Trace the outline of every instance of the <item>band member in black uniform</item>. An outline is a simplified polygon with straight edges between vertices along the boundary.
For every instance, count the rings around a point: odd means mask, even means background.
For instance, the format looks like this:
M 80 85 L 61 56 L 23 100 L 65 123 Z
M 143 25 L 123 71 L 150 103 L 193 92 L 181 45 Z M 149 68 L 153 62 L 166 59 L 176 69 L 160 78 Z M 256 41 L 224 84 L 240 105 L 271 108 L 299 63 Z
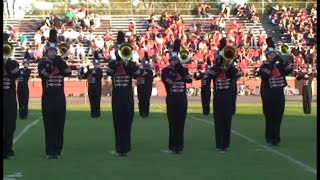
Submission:
M 174 42 L 173 52 L 169 60 L 170 64 L 162 70 L 161 77 L 162 82 L 164 83 L 167 94 L 166 98 L 167 112 L 167 116 L 169 124 L 169 149 L 168 153 L 177 154 L 183 153 L 184 145 L 184 131 L 185 123 L 187 112 L 187 104 L 188 106 L 186 91 L 186 83 L 192 83 L 192 75 L 189 73 L 187 68 L 183 67 L 177 55 L 179 53 L 180 49 L 181 40 L 177 38 Z
M 208 116 L 210 112 L 210 107 L 211 89 L 211 80 L 208 76 L 206 72 L 201 70 L 201 68 L 199 68 L 197 72 L 194 73 L 194 79 L 197 80 L 201 80 L 201 99 L 202 105 L 203 115 Z
M 28 81 L 30 77 L 31 71 L 29 68 L 29 61 L 28 59 L 24 59 L 23 64 L 24 67 L 20 69 L 20 73 L 21 73 L 20 77 L 17 79 L 18 83 L 17 90 L 17 94 L 19 105 L 19 115 L 20 119 L 27 119 L 28 115 L 28 108 L 29 96 L 29 92 Z
M 260 66 L 258 73 L 259 76 L 261 76 L 261 95 L 263 108 L 263 112 L 265 117 L 266 123 L 265 134 L 265 138 L 268 145 L 278 145 L 280 142 L 280 130 L 281 122 L 283 117 L 285 105 L 285 101 L 284 88 L 287 84 L 285 76 L 289 75 L 293 70 L 290 64 L 282 59 L 280 57 L 276 52 L 273 40 L 269 36 L 266 40 L 268 47 L 265 52 L 267 60 Z
M 143 71 L 139 69 L 138 65 L 134 62 L 130 60 L 133 55 L 130 55 L 133 50 L 132 46 L 129 44 L 125 44 L 125 34 L 121 31 L 119 31 L 115 48 L 116 59 L 109 62 L 107 70 L 107 75 L 112 76 L 112 107 L 113 121 L 115 133 L 115 140 L 116 152 L 114 152 L 116 156 L 127 156 L 127 153 L 131 151 L 131 130 L 134 114 L 134 103 L 132 83 L 132 78 L 135 76 L 141 76 L 143 73 Z M 124 57 L 125 58 L 121 58 L 120 55 Z M 120 54 L 118 52 L 119 49 Z
M 57 33 L 54 29 L 50 31 L 49 43 L 46 47 L 46 51 L 43 58 L 38 65 L 38 70 L 40 77 L 42 81 L 42 86 L 43 90 L 41 102 L 42 108 L 42 113 L 45 131 L 45 139 L 46 151 L 47 159 L 55 159 L 60 157 L 63 147 L 64 133 L 64 129 L 66 114 L 66 100 L 64 90 L 64 77 L 69 77 L 71 74 L 71 69 L 61 57 L 62 56 L 57 56 L 57 46 L 56 42 L 57 38 Z
M 207 72 L 210 79 L 212 79 L 214 84 L 213 113 L 214 120 L 215 126 L 215 132 L 216 148 L 219 152 L 224 153 L 230 145 L 231 124 L 232 118 L 235 108 L 235 102 L 233 85 L 232 83 L 241 76 L 241 72 L 235 67 L 232 61 L 236 58 L 236 49 L 230 46 L 226 46 L 225 38 L 220 40 L 220 45 L 219 49 L 221 54 L 216 58 L 216 64 L 211 67 Z
M 149 59 L 147 60 L 142 60 L 141 67 L 146 75 L 142 76 L 136 78 L 137 82 L 137 91 L 139 103 L 138 102 L 139 109 L 139 113 L 142 118 L 145 118 L 149 116 L 150 100 L 152 91 L 153 77 L 153 72 L 149 63 Z
M 311 112 L 312 93 L 312 87 L 311 87 L 313 79 L 314 79 L 315 75 L 313 71 L 312 66 L 311 64 L 307 64 L 305 69 L 297 69 L 299 70 L 295 72 L 295 76 L 297 80 L 302 80 L 303 82 L 302 92 L 303 104 L 303 108 L 304 114 L 310 114 Z
M 19 77 L 20 73 L 19 68 L 19 64 L 17 61 L 10 58 L 12 54 L 14 48 L 12 44 L 4 41 L 3 48 L 3 159 L 14 159 L 13 142 L 14 132 L 16 128 L 17 110 L 16 87 L 15 80 Z
M 94 65 L 90 65 L 86 67 L 82 67 L 80 71 L 80 79 L 87 79 L 88 85 L 88 93 L 90 104 L 91 112 L 91 116 L 92 118 L 96 118 L 100 117 L 101 111 L 100 107 L 102 86 L 101 80 L 103 76 L 102 69 L 101 70 L 98 54 L 97 56 L 98 52 L 95 52 L 95 54 Z

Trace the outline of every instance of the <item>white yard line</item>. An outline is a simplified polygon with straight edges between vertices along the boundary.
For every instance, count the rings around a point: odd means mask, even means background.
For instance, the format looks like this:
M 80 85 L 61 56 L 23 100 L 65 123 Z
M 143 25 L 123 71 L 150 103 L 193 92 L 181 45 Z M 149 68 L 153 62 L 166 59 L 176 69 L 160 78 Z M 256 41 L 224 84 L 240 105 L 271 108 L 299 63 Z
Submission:
M 26 132 L 28 132 L 29 129 L 33 126 L 37 124 L 42 118 L 42 116 L 41 116 L 34 121 L 26 126 L 14 139 L 13 142 L 14 145 Z
M 238 132 L 233 130 L 231 130 L 232 133 L 246 140 L 263 148 L 280 156 L 288 160 L 293 163 L 298 165 L 304 168 L 305 170 L 310 172 L 316 175 L 317 175 L 317 170 L 314 168 L 298 160 L 297 160 L 290 156 L 280 152 L 272 148 L 262 144 L 249 137 Z M 195 120 L 204 122 L 208 124 L 214 125 L 214 123 L 210 121 L 205 120 L 197 117 L 191 116 L 190 117 Z

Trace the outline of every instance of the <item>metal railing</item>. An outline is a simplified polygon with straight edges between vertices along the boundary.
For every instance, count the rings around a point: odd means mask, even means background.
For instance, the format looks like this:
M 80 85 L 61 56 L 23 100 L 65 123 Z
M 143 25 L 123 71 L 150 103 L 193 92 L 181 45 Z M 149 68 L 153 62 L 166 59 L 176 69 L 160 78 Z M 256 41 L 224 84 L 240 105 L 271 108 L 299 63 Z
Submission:
M 196 15 L 198 6 L 203 2 L 198 2 L 162 2 L 144 1 L 134 5 L 132 1 L 122 2 L 110 2 L 106 5 L 103 0 L 89 0 L 79 3 L 75 4 L 71 4 L 69 1 L 65 2 L 51 2 L 53 9 L 49 10 L 43 10 L 46 8 L 39 9 L 35 8 L 37 3 L 40 1 L 34 1 L 29 7 L 25 15 L 29 16 L 38 15 L 47 16 L 51 12 L 59 16 L 64 16 L 68 11 L 70 7 L 74 7 L 75 9 L 86 8 L 88 12 L 92 12 L 101 15 L 127 15 L 131 16 L 140 15 L 150 15 L 151 13 L 160 14 L 164 12 L 172 13 L 173 12 L 177 12 L 178 14 L 189 15 Z M 293 8 L 303 7 L 307 9 L 317 2 L 313 0 L 311 1 L 291 1 L 293 2 L 288 1 L 270 2 L 266 0 L 263 0 L 259 2 L 251 2 L 249 1 L 248 5 L 254 4 L 258 12 L 262 14 L 266 13 L 274 4 L 291 4 Z M 220 11 L 220 2 L 206 2 L 211 8 L 207 11 L 212 14 L 218 14 Z M 3 14 L 10 17 L 10 13 L 6 12 L 8 10 L 5 8 Z M 4 2 L 5 7 L 8 7 L 5 4 L 9 2 Z M 46 3 L 51 3 L 47 0 Z M 232 6 L 235 7 L 235 4 Z

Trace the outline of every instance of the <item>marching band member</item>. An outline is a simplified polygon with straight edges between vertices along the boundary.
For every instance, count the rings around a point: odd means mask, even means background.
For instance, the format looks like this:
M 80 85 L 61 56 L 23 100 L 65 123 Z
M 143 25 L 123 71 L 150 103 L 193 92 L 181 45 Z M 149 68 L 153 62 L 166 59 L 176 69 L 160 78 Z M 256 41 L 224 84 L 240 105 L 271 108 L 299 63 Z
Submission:
M 13 142 L 14 132 L 16 128 L 17 110 L 16 87 L 15 81 L 20 75 L 19 67 L 19 63 L 11 58 L 14 50 L 12 49 L 14 48 L 12 44 L 8 42 L 4 42 L 3 47 L 3 127 L 3 159 L 14 159 Z
M 141 69 L 143 69 L 145 73 L 145 75 L 136 78 L 137 82 L 137 91 L 139 103 L 138 101 L 139 110 L 139 113 L 142 118 L 145 118 L 149 116 L 150 102 L 150 97 L 151 99 L 153 81 L 154 77 L 153 76 L 153 72 L 149 63 L 149 59 L 145 60 L 142 60 L 141 66 L 142 65 Z
M 188 106 L 186 91 L 186 83 L 192 83 L 192 75 L 189 73 L 187 68 L 183 67 L 179 59 L 175 54 L 179 53 L 180 49 L 181 39 L 175 39 L 174 46 L 171 58 L 169 60 L 170 65 L 169 65 L 162 70 L 161 79 L 165 86 L 167 94 L 166 98 L 167 110 L 167 116 L 169 124 L 169 148 L 168 153 L 177 154 L 182 153 L 184 146 L 184 130 L 187 111 L 187 104 Z
M 208 116 L 210 113 L 210 107 L 211 89 L 211 80 L 205 71 L 202 71 L 200 67 L 197 72 L 194 73 L 194 79 L 197 80 L 201 80 L 201 101 L 202 105 L 203 115 Z M 208 68 L 210 68 L 210 66 L 205 67 Z
M 61 56 L 57 56 L 57 32 L 53 28 L 50 32 L 49 42 L 46 47 L 45 55 L 38 65 L 38 69 L 39 75 L 42 81 L 43 94 L 42 95 L 42 114 L 44 123 L 45 133 L 45 137 L 46 151 L 47 159 L 56 159 L 60 157 L 63 148 L 65 117 L 66 119 L 66 100 L 64 90 L 64 77 L 68 77 L 71 76 L 71 69 L 62 58 Z
M 28 115 L 28 108 L 29 96 L 29 92 L 28 81 L 30 77 L 31 71 L 29 68 L 29 59 L 24 59 L 23 64 L 24 67 L 20 69 L 20 77 L 17 79 L 18 83 L 17 90 L 17 94 L 19 106 L 19 115 L 20 119 L 27 119 Z
M 262 106 L 264 115 L 266 121 L 265 134 L 266 141 L 268 145 L 278 145 L 280 142 L 280 130 L 281 122 L 283 117 L 285 105 L 285 101 L 284 88 L 287 84 L 285 76 L 289 75 L 293 70 L 290 64 L 281 59 L 277 54 L 275 50 L 275 46 L 273 41 L 269 36 L 266 40 L 268 47 L 265 52 L 267 60 L 261 65 L 259 69 L 258 74 L 261 78 L 261 90 Z M 275 62 L 279 61 L 279 63 Z
M 115 141 L 116 151 L 111 153 L 122 157 L 127 155 L 127 153 L 131 151 L 131 131 L 134 114 L 134 102 L 132 84 L 132 80 L 134 76 L 142 76 L 143 72 L 144 71 L 140 70 L 136 63 L 129 59 L 133 58 L 128 54 L 132 54 L 133 48 L 129 44 L 125 44 L 125 34 L 121 31 L 118 32 L 116 47 L 115 46 L 116 52 L 115 50 L 116 59 L 109 62 L 107 70 L 107 75 L 112 76 L 112 105 L 113 121 L 115 136 Z M 118 49 L 122 52 L 121 50 L 124 49 L 124 54 L 121 58 Z
M 219 49 L 221 54 L 216 58 L 216 64 L 214 65 L 207 71 L 209 78 L 213 80 L 214 85 L 213 112 L 214 114 L 215 132 L 216 148 L 219 152 L 224 153 L 230 145 L 231 123 L 233 114 L 235 110 L 234 84 L 234 83 L 241 75 L 240 71 L 235 67 L 232 61 L 236 58 L 236 53 L 235 49 L 225 50 L 225 46 L 227 48 L 231 46 L 226 46 L 226 39 L 223 37 L 220 41 L 220 45 Z M 222 54 L 225 53 L 225 55 Z
M 96 52 L 95 50 L 93 64 L 86 67 L 82 67 L 80 71 L 80 75 L 79 79 L 87 79 L 88 85 L 88 93 L 91 111 L 91 116 L 92 118 L 96 118 L 100 117 L 101 113 L 100 105 L 101 103 L 101 97 L 102 85 L 101 80 L 103 76 L 102 69 L 101 70 L 98 54 L 97 50 Z
M 313 71 L 312 66 L 311 64 L 307 64 L 306 67 L 306 69 L 302 70 L 301 69 L 296 72 L 295 75 L 296 79 L 300 81 L 301 79 L 303 82 L 302 92 L 303 104 L 303 108 L 304 114 L 310 114 L 311 112 L 312 93 L 312 87 L 311 87 L 313 79 L 314 79 L 315 75 Z

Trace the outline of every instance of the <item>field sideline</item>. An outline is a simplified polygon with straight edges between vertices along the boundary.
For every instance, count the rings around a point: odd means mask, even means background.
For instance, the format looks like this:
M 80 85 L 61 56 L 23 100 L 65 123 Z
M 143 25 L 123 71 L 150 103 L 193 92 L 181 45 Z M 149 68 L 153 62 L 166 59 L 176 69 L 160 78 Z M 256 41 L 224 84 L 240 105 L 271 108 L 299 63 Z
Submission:
M 185 149 L 182 155 L 169 155 L 162 152 L 167 149 L 168 139 L 168 124 L 164 109 L 166 104 L 158 103 L 151 106 L 151 113 L 148 119 L 143 119 L 138 116 L 137 104 L 135 107 L 135 117 L 132 130 L 132 150 L 127 158 L 121 158 L 110 155 L 107 151 L 114 150 L 114 136 L 111 109 L 110 105 L 102 105 L 102 117 L 98 119 L 91 119 L 89 115 L 89 105 L 67 105 L 67 115 L 65 131 L 65 139 L 63 157 L 58 160 L 46 160 L 44 152 L 44 129 L 40 111 L 40 106 L 36 104 L 31 104 L 29 120 L 23 121 L 18 119 L 16 132 L 14 149 L 16 153 L 15 160 L 9 161 L 4 159 L 4 177 L 20 172 L 22 177 L 16 179 L 29 180 L 106 180 L 207 180 L 211 179 L 226 180 L 281 180 L 285 179 L 296 180 L 311 180 L 316 179 L 316 106 L 313 102 L 312 115 L 303 115 L 301 103 L 287 103 L 281 131 L 282 142 L 279 147 L 271 147 L 265 146 L 264 137 L 264 118 L 262 114 L 261 104 L 238 103 L 236 115 L 232 123 L 233 133 L 231 139 L 231 147 L 226 154 L 220 154 L 215 151 L 214 132 L 212 115 L 203 117 L 200 104 L 189 104 L 185 131 Z

